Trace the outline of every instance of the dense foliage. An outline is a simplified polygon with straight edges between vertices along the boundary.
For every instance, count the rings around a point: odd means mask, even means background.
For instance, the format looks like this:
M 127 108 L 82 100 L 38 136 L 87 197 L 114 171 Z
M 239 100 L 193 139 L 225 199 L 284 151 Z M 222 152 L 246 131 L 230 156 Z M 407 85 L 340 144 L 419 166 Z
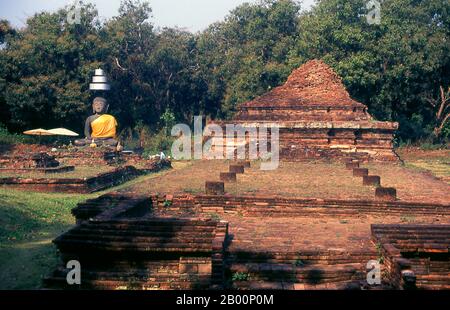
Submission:
M 0 21 L 0 121 L 13 131 L 41 127 L 66 127 L 80 132 L 83 121 L 90 111 L 91 93 L 87 90 L 94 68 L 101 67 L 107 71 L 114 87 L 108 96 L 112 111 L 117 117 L 124 132 L 158 131 L 176 122 L 192 122 L 192 115 L 203 114 L 215 118 L 226 118 L 231 116 L 237 104 L 253 98 L 284 82 L 291 71 L 309 59 L 321 58 L 333 67 L 342 77 L 352 97 L 368 105 L 372 114 L 379 119 L 399 121 L 401 125 L 400 136 L 403 140 L 415 140 L 430 137 L 446 141 L 450 136 L 450 122 L 443 120 L 450 111 L 446 110 L 438 117 L 439 103 L 445 101 L 441 96 L 440 88 L 447 90 L 450 84 L 450 17 L 450 2 L 446 0 L 387 0 L 382 2 L 381 25 L 369 24 L 366 19 L 366 0 L 321 0 L 309 11 L 302 11 L 299 2 L 292 0 L 262 0 L 256 4 L 244 4 L 231 11 L 224 21 L 213 24 L 204 31 L 195 34 L 178 29 L 155 29 L 150 21 L 151 9 L 148 3 L 136 0 L 123 0 L 117 17 L 101 22 L 95 7 L 90 4 L 83 4 L 80 24 L 67 23 L 68 7 L 55 13 L 40 13 L 28 19 L 26 27 L 13 30 L 7 21 Z

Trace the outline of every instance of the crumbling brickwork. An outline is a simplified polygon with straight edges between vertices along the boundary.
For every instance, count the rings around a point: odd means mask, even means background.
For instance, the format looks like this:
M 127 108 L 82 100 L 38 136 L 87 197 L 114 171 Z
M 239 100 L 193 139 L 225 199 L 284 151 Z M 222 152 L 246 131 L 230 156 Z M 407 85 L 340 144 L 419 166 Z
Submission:
M 308 158 L 338 158 L 347 154 L 365 154 L 367 159 L 387 161 L 395 161 L 399 159 L 393 151 L 393 136 L 398 127 L 398 123 L 376 121 L 368 112 L 368 108 L 363 104 L 351 99 L 340 78 L 330 67 L 320 60 L 312 60 L 292 72 L 286 83 L 262 96 L 239 106 L 235 117 L 231 123 L 239 124 L 244 127 L 277 124 L 280 129 L 280 145 L 281 159 L 292 161 Z M 230 148 L 235 137 L 225 137 L 223 144 Z M 225 130 L 225 123 L 219 123 Z
M 374 242 L 378 244 L 382 251 L 387 269 L 389 273 L 389 278 L 396 288 L 403 289 L 450 289 L 450 279 L 449 275 L 450 265 L 449 255 L 450 239 L 450 225 L 372 225 L 372 231 Z
M 227 236 L 228 226 L 227 222 L 196 218 L 184 219 L 151 217 L 151 200 L 143 197 L 131 198 L 127 196 L 113 195 L 90 201 L 78 207 L 75 211 L 79 225 L 57 238 L 54 242 L 60 251 L 63 264 L 49 277 L 45 281 L 45 286 L 49 288 L 80 289 L 137 289 L 141 290 L 154 289 L 209 289 L 222 287 L 224 282 L 223 258 L 224 244 Z M 68 271 L 65 267 L 69 260 L 76 260 L 80 262 L 82 283 L 78 286 L 69 286 L 66 281 Z

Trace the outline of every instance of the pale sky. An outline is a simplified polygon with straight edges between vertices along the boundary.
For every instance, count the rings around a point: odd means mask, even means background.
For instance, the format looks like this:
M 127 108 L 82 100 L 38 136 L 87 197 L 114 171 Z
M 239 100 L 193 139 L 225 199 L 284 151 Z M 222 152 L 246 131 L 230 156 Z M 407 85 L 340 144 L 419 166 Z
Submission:
M 177 26 L 194 32 L 203 30 L 212 23 L 218 21 L 223 20 L 230 10 L 243 3 L 248 2 L 256 2 L 256 0 L 150 0 L 150 5 L 153 10 L 153 18 L 150 20 L 158 27 L 173 27 Z M 0 19 L 7 19 L 15 26 L 19 27 L 23 26 L 27 18 L 38 12 L 45 11 L 54 11 L 68 4 L 74 3 L 74 0 L 0 0 Z M 90 2 L 96 4 L 100 17 L 109 18 L 116 15 L 118 11 L 120 0 L 92 0 L 84 2 Z M 314 0 L 303 0 L 303 9 L 308 9 L 313 4 Z

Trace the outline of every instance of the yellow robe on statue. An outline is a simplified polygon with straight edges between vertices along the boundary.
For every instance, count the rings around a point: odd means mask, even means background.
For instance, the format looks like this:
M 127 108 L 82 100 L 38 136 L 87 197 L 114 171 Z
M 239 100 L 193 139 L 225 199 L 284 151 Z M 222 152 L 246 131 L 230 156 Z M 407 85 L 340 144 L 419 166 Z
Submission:
M 92 131 L 91 136 L 94 138 L 116 138 L 116 128 L 118 124 L 115 118 L 111 115 L 103 114 L 91 123 L 91 127 Z

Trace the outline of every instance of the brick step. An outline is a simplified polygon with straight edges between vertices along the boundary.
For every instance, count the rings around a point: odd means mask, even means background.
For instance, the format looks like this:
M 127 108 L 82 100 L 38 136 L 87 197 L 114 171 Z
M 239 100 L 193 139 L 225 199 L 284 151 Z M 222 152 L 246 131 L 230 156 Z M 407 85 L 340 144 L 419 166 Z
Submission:
M 421 285 L 417 285 L 419 289 L 426 290 L 450 290 L 450 285 L 446 285 L 438 284 L 435 285 L 431 284 L 419 284 Z
M 416 238 L 424 236 L 429 237 L 437 236 L 438 237 L 442 236 L 446 236 L 448 237 L 450 233 L 450 230 L 429 229 L 431 230 L 425 231 L 426 230 L 406 231 L 396 231 L 398 232 L 386 231 L 374 230 L 373 233 L 377 235 L 380 235 L 380 237 L 388 239 L 394 239 L 394 241 L 397 237 L 404 238 Z
M 306 251 L 290 253 L 289 252 L 283 253 L 245 252 L 235 251 L 228 253 L 228 261 L 235 263 L 268 263 L 295 264 L 301 261 L 305 266 L 317 264 L 324 264 L 329 265 L 342 264 L 363 263 L 375 258 L 378 257 L 378 253 L 374 250 L 372 251 L 355 253 L 348 253 L 336 251 Z
M 46 288 L 69 289 L 85 289 L 108 290 L 181 290 L 204 289 L 209 287 L 209 279 L 204 278 L 196 279 L 193 281 L 189 281 L 189 279 L 172 279 L 169 281 L 162 280 L 148 281 L 141 281 L 127 280 L 123 281 L 115 280 L 100 280 L 82 281 L 81 287 L 76 285 L 72 286 L 68 285 L 65 277 L 49 277 L 44 280 L 44 284 Z
M 72 233 L 68 232 L 64 237 L 65 240 L 92 240 L 108 242 L 126 242 L 139 243 L 162 244 L 207 244 L 210 246 L 212 242 L 212 236 L 206 236 L 205 238 L 197 237 L 191 237 L 187 236 L 183 238 L 178 237 L 166 236 L 161 237 L 147 236 L 130 236 L 126 234 L 122 236 L 118 235 L 110 236 L 112 235 L 103 235 Z
M 73 235 L 84 235 L 92 233 L 95 233 L 95 235 L 126 236 L 138 236 L 142 237 L 146 236 L 159 237 L 171 237 L 175 238 L 180 237 L 180 238 L 189 237 L 193 235 L 193 231 L 171 231 L 167 230 L 163 231 L 134 230 L 122 230 L 122 231 L 115 229 L 97 229 L 97 227 L 83 227 L 81 226 L 69 232 Z M 213 231 L 196 231 L 194 236 L 202 238 L 213 237 L 214 235 Z
M 159 281 L 172 281 L 177 279 L 179 275 L 178 272 L 168 273 L 154 272 L 143 270 L 127 271 L 129 272 L 121 271 L 105 271 L 101 272 L 97 271 L 91 271 L 83 270 L 81 274 L 81 278 L 85 281 L 100 280 L 122 281 L 125 279 L 132 279 L 141 282 L 145 282 L 152 278 L 158 278 Z M 56 277 L 66 277 L 68 270 L 56 270 L 53 276 Z
M 397 237 L 391 237 L 385 238 L 387 237 L 380 238 L 381 243 L 382 242 L 388 242 L 393 244 L 398 243 L 410 241 L 417 241 L 434 243 L 438 243 L 442 241 L 446 242 L 450 242 L 450 238 L 448 234 L 442 233 L 441 234 L 427 235 L 414 236 L 400 235 Z
M 446 260 L 448 261 L 430 261 L 429 264 L 429 269 L 432 271 L 436 270 L 437 271 L 444 270 L 449 271 L 450 269 L 450 260 Z
M 449 231 L 450 229 L 450 225 L 438 224 L 428 224 L 430 225 L 424 224 L 381 224 L 379 225 L 376 224 L 372 225 L 372 230 L 375 231 L 393 232 L 393 233 L 401 231 L 402 232 L 414 232 L 423 230 L 424 231 L 431 231 L 431 230 L 435 231 L 444 230 Z
M 404 210 L 417 209 L 429 209 L 436 208 L 445 209 L 450 205 L 440 204 L 432 204 L 413 202 L 404 202 L 400 201 L 394 202 L 382 202 L 374 200 L 336 200 L 330 199 L 326 200 L 294 198 L 266 197 L 262 198 L 241 196 L 243 197 L 218 197 L 212 201 L 210 196 L 202 195 L 197 195 L 195 199 L 195 203 L 199 203 L 203 205 L 237 206 L 241 207 L 258 206 L 278 207 L 305 208 L 328 208 L 335 207 L 339 208 L 358 207 L 378 207 L 400 209 Z M 415 230 L 418 228 L 411 225 L 405 225 Z M 419 225 L 425 227 L 431 227 L 437 225 Z M 398 225 L 393 225 L 393 227 L 399 227 L 405 229 Z M 188 200 L 185 202 L 194 202 L 193 200 Z M 376 228 L 384 226 L 375 225 Z
M 267 210 L 265 211 L 260 209 L 258 210 L 245 209 L 242 211 L 245 216 L 262 216 L 260 217 L 269 216 L 277 216 L 281 217 L 292 216 L 311 216 L 313 215 L 318 217 L 323 216 L 340 216 L 338 215 L 347 216 L 357 216 L 361 214 L 379 214 L 379 215 L 388 213 L 392 215 L 396 214 L 399 215 L 405 214 L 413 212 L 416 214 L 419 213 L 422 215 L 442 215 L 442 212 L 437 211 L 423 210 L 413 210 L 409 209 L 405 210 L 393 209 L 387 209 L 361 208 L 357 210 L 352 208 L 347 209 L 341 208 L 336 208 L 336 210 L 332 210 L 331 208 L 325 208 L 312 210 L 300 209 L 291 209 L 287 208 L 282 210 Z M 234 212 L 238 212 L 238 208 L 237 210 Z M 229 210 L 224 212 L 230 212 Z
M 71 236 L 74 237 L 79 236 L 83 236 L 87 238 L 100 238 L 104 237 L 111 238 L 115 237 L 132 238 L 151 238 L 168 240 L 173 239 L 198 239 L 207 240 L 211 240 L 215 235 L 209 232 L 189 233 L 183 232 L 185 233 L 159 232 L 137 231 L 110 231 L 100 230 L 86 229 L 84 230 L 74 230 L 67 233 L 67 236 Z
M 417 252 L 417 251 L 426 253 L 435 251 L 438 249 L 444 251 L 446 254 L 448 251 L 448 243 L 431 243 L 423 242 L 425 243 L 409 242 L 406 242 L 402 243 L 394 243 L 392 244 L 402 252 Z
M 404 236 L 408 235 L 417 236 L 418 233 L 428 235 L 434 235 L 434 234 L 438 235 L 448 233 L 446 234 L 450 233 L 450 229 L 446 228 L 432 227 L 428 228 L 414 229 L 407 230 L 397 229 L 399 230 L 381 229 L 373 229 L 372 232 L 376 234 L 382 234 L 382 235 L 387 237 L 391 237 L 399 235 L 400 236 Z
M 246 290 L 342 290 L 357 289 L 361 289 L 362 285 L 359 281 L 337 281 L 332 283 L 318 284 L 297 283 L 293 282 L 285 282 L 257 281 L 242 281 L 238 282 L 233 282 L 233 289 Z
M 450 273 L 446 273 L 448 274 L 434 274 L 420 275 L 416 275 L 418 283 L 419 282 L 435 282 L 433 281 L 440 282 L 444 282 L 450 285 Z
M 287 264 L 289 265 L 296 264 L 298 260 L 302 261 L 303 265 L 308 266 L 319 264 L 330 265 L 352 264 L 361 262 L 365 261 L 366 262 L 377 257 L 375 254 L 370 256 L 341 259 L 337 258 L 338 259 L 330 258 L 320 258 L 302 257 L 296 261 L 295 259 L 289 260 L 283 259 L 251 260 L 252 263 L 259 263 L 264 264 L 262 263 L 277 264 Z M 243 259 L 231 259 L 233 263 L 244 264 L 250 261 L 249 260 Z
M 138 242 L 134 243 L 124 242 L 104 242 L 100 241 L 79 239 L 80 240 L 72 240 L 54 241 L 60 247 L 77 247 L 80 249 L 95 248 L 96 251 L 113 251 L 120 252 L 118 251 L 133 252 L 211 252 L 212 250 L 211 244 L 195 243 L 168 243 L 164 244 L 147 242 Z
M 339 281 L 362 280 L 365 278 L 365 267 L 361 264 L 325 265 L 298 266 L 285 264 L 271 264 L 265 263 L 261 264 L 250 263 L 246 264 L 232 264 L 230 271 L 232 274 L 239 273 L 247 274 L 250 281 L 280 281 L 309 283 L 313 284 L 335 282 Z
M 131 223 L 125 222 L 121 223 L 103 222 L 104 223 L 96 222 L 89 222 L 88 225 L 82 225 L 79 227 L 85 227 L 89 225 L 95 226 L 95 229 L 119 230 L 123 230 L 127 229 L 132 230 L 155 231 L 200 231 L 204 231 L 211 232 L 215 230 L 215 226 L 207 226 L 199 224 L 179 225 L 178 226 L 175 222 L 173 226 L 168 225 L 164 225 L 166 226 L 154 224 L 152 223 L 148 225 L 144 225 L 136 223 Z
M 141 220 L 133 219 L 135 220 L 118 219 L 96 220 L 95 222 L 99 224 L 107 223 L 110 224 L 126 224 L 144 226 L 197 226 L 214 227 L 218 222 L 210 219 L 202 219 L 198 218 L 186 219 L 161 218 L 147 218 Z
M 372 233 L 378 236 L 378 235 L 382 238 L 395 239 L 397 236 L 402 237 L 407 237 L 409 236 L 411 238 L 418 237 L 422 235 L 429 236 L 434 236 L 434 235 L 438 236 L 447 235 L 447 237 L 450 233 L 450 230 L 433 228 L 428 229 L 414 230 L 408 231 L 400 230 L 396 231 L 388 230 L 372 230 Z
M 179 260 L 173 260 L 170 262 L 166 262 L 159 259 L 154 261 L 136 261 L 132 262 L 124 261 L 111 261 L 105 262 L 101 260 L 97 261 L 90 261 L 86 263 L 83 258 L 81 258 L 83 270 L 100 270 L 106 272 L 128 272 L 135 269 L 144 270 L 151 272 L 156 271 L 163 271 L 178 272 L 179 266 Z M 65 270 L 65 267 L 58 267 L 57 270 Z
M 90 223 L 90 226 L 82 226 L 76 227 L 80 229 L 85 229 L 95 231 L 99 230 L 110 231 L 120 231 L 124 232 L 131 231 L 147 232 L 152 233 L 175 233 L 182 232 L 194 234 L 201 233 L 206 233 L 210 234 L 214 232 L 216 228 L 202 226 L 198 227 L 194 226 L 180 226 L 168 227 L 148 226 L 126 225 L 109 225 L 105 224 L 99 225 Z
M 435 268 L 437 267 L 433 267 L 428 263 L 420 264 L 412 263 L 412 268 L 415 272 L 416 275 L 438 274 L 447 274 L 450 269 L 450 266 L 441 267 Z M 450 274 L 448 276 L 450 279 Z
M 426 215 L 442 215 L 443 211 L 431 209 L 432 208 L 413 208 L 409 207 L 401 208 L 394 207 L 390 208 L 378 208 L 374 206 L 362 207 L 343 207 L 336 206 L 328 207 L 324 206 L 320 207 L 315 206 L 313 207 L 306 207 L 302 206 L 296 207 L 292 207 L 292 205 L 284 207 L 282 206 L 273 207 L 263 206 L 241 206 L 230 208 L 225 207 L 216 203 L 211 205 L 201 204 L 200 209 L 214 208 L 222 212 L 222 209 L 225 213 L 242 211 L 247 216 L 291 216 L 289 215 L 303 216 L 320 215 L 318 216 L 341 215 L 358 215 L 362 213 L 375 214 L 385 214 L 387 211 L 390 214 L 410 214 L 411 212 Z M 187 209 L 195 207 L 191 205 L 190 206 L 186 206 Z

